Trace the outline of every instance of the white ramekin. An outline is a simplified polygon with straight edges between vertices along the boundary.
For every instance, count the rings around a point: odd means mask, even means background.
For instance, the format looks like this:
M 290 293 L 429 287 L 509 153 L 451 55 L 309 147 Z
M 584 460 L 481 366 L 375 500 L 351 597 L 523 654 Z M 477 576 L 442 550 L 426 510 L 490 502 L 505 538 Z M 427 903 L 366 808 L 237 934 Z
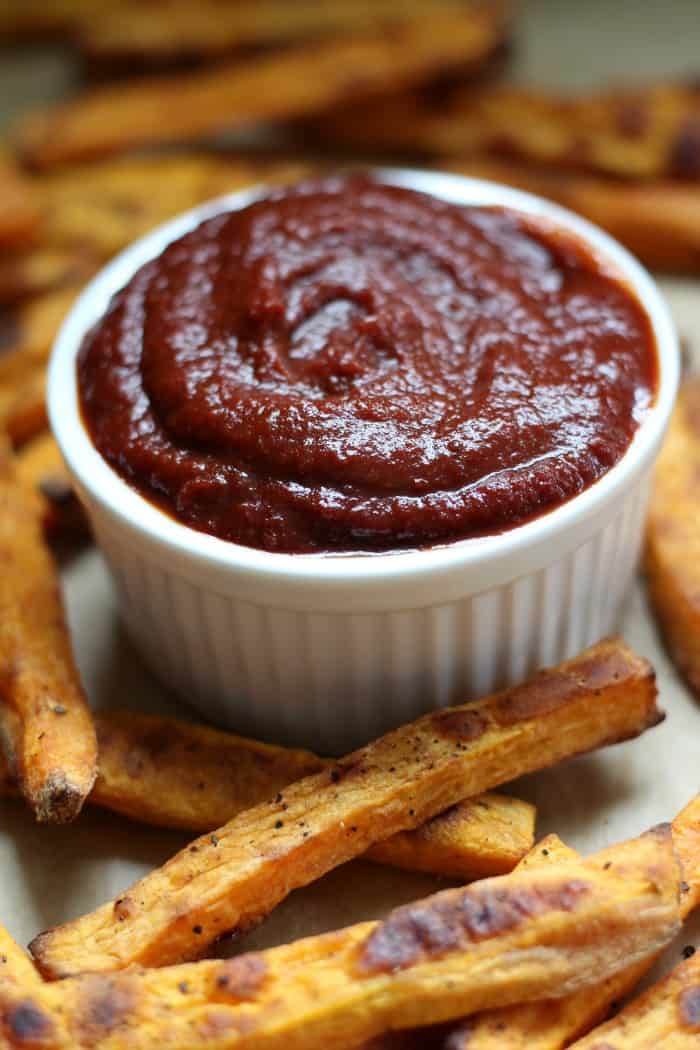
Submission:
M 583 239 L 631 288 L 648 312 L 655 332 L 660 363 L 660 384 L 656 401 L 620 462 L 589 489 L 564 505 L 507 533 L 420 551 L 368 556 L 285 555 L 250 549 L 197 532 L 169 518 L 125 483 L 97 453 L 81 421 L 76 388 L 76 357 L 84 334 L 102 315 L 110 299 L 143 263 L 160 253 L 168 243 L 214 213 L 243 206 L 265 191 L 258 188 L 212 201 L 160 227 L 121 253 L 84 290 L 58 334 L 50 365 L 48 393 L 51 424 L 114 577 L 123 617 L 132 638 L 156 674 L 211 720 L 265 738 L 302 744 L 328 754 L 345 751 L 432 707 L 468 698 L 521 679 L 537 667 L 561 661 L 613 630 L 638 560 L 651 470 L 672 408 L 680 373 L 677 340 L 668 310 L 653 280 L 631 255 L 598 228 L 550 202 L 497 184 L 452 175 L 404 170 L 382 170 L 375 175 L 389 183 L 415 188 L 458 203 L 503 206 L 536 216 Z

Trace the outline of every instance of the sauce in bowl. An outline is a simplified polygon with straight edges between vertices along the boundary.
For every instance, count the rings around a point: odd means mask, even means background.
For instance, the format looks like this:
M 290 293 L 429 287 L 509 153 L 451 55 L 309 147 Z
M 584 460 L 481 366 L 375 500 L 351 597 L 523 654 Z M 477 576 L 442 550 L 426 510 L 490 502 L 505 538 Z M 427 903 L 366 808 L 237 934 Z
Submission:
M 186 525 L 234 542 L 271 551 L 302 553 L 392 551 L 460 540 L 510 529 L 566 502 L 595 482 L 623 456 L 657 389 L 657 357 L 650 322 L 635 296 L 580 242 L 512 211 L 454 205 L 422 193 L 351 175 L 275 191 L 247 207 L 210 218 L 139 270 L 85 339 L 77 366 L 83 416 L 97 450 L 131 485 Z

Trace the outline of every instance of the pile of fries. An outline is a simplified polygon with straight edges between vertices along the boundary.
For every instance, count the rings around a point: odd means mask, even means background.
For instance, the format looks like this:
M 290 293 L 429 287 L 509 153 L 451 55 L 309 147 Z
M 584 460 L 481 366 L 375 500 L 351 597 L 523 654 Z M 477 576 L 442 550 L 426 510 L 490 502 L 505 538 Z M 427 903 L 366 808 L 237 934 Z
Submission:
M 0 41 L 61 38 L 94 81 L 66 102 L 23 119 L 0 151 L 0 734 L 0 795 L 21 797 L 40 822 L 74 821 L 86 801 L 151 825 L 189 830 L 200 836 L 164 865 L 94 912 L 35 937 L 29 957 L 0 927 L 0 1048 L 127 1050 L 225 1048 L 332 1050 L 556 1050 L 569 1046 L 591 1050 L 695 1050 L 700 1044 L 700 955 L 691 954 L 666 977 L 605 1020 L 634 989 L 700 902 L 700 795 L 667 825 L 584 859 L 552 835 L 535 844 L 535 809 L 496 788 L 572 756 L 639 736 L 660 721 L 653 669 L 618 639 L 608 640 L 514 689 L 426 716 L 339 760 L 261 743 L 189 723 L 114 710 L 92 716 L 73 658 L 50 541 L 67 534 L 85 541 L 88 532 L 46 422 L 44 369 L 55 331 L 82 285 L 110 257 L 156 224 L 209 198 L 261 181 L 284 182 L 327 165 L 376 159 L 414 160 L 501 181 L 554 198 L 605 226 L 653 266 L 697 273 L 700 267 L 700 94 L 692 84 L 641 85 L 569 99 L 494 83 L 514 27 L 506 5 L 463 0 L 201 1 L 72 0 L 7 2 L 0 14 Z M 657 473 L 645 553 L 651 598 L 670 651 L 691 687 L 700 694 L 700 380 L 687 379 Z M 227 960 L 203 959 L 223 937 L 244 935 L 295 890 L 360 855 L 376 863 L 443 876 L 457 884 L 377 920 Z M 243 147 L 236 132 L 265 131 L 266 149 Z
M 96 911 L 35 937 L 28 957 L 0 927 L 0 1047 L 127 1049 L 216 1047 L 383 1048 L 434 1046 L 445 1048 L 604 1046 L 624 1050 L 660 1045 L 696 1047 L 700 1026 L 700 969 L 694 956 L 600 1027 L 612 1005 L 630 993 L 700 901 L 700 795 L 668 824 L 584 860 L 552 835 L 534 845 L 534 807 L 515 798 L 489 792 L 513 777 L 643 733 L 660 721 L 653 669 L 618 639 L 610 639 L 517 687 L 475 702 L 434 712 L 336 761 L 176 721 L 113 711 L 92 721 L 78 694 L 47 729 L 48 712 L 23 702 L 23 690 L 37 689 L 60 664 L 67 676 L 55 695 L 75 684 L 64 630 L 38 632 L 44 644 L 26 657 L 26 672 L 4 706 L 12 724 L 10 760 L 0 774 L 4 793 L 22 793 L 42 819 L 67 820 L 85 798 L 141 821 L 206 831 L 176 856 Z M 378 862 L 447 876 L 460 883 L 371 921 L 262 951 L 199 961 L 225 935 L 246 933 L 292 892 L 360 854 Z M 70 810 L 45 807 L 38 779 L 70 786 Z M 51 733 L 38 762 L 23 759 L 41 732 Z M 6 496 L 21 491 L 21 482 L 7 477 Z M 25 541 L 39 557 L 40 536 Z M 16 642 L 31 640 L 19 622 Z

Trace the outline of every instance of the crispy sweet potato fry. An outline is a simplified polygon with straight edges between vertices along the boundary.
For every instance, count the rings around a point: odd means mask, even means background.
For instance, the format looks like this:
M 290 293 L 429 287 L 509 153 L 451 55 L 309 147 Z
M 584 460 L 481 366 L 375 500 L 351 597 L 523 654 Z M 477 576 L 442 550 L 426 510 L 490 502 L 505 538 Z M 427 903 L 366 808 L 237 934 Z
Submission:
M 636 735 L 658 721 L 653 670 L 616 639 L 603 642 L 554 670 L 543 672 L 526 684 L 464 706 L 436 712 L 391 733 L 334 764 L 332 768 L 297 782 L 274 800 L 240 814 L 212 836 L 203 837 L 135 885 L 122 897 L 75 921 L 36 937 L 31 948 L 44 974 L 58 978 L 78 972 L 115 970 L 133 963 L 159 964 L 197 955 L 223 933 L 247 928 L 259 921 L 292 891 L 396 833 L 419 825 L 458 801 L 568 756 Z
M 334 114 L 321 125 L 326 138 L 355 146 L 415 151 L 428 155 L 488 155 L 542 166 L 628 179 L 679 178 L 693 180 L 700 178 L 700 93 L 695 83 L 669 82 L 630 88 L 613 87 L 592 95 L 562 97 L 518 87 L 491 87 L 458 91 L 436 103 L 417 97 L 395 97 L 371 107 L 359 104 Z
M 450 1033 L 447 1050 L 538 1050 L 561 1050 L 605 1018 L 614 1002 L 623 999 L 631 992 L 654 962 L 654 958 L 650 957 L 592 987 L 568 997 L 500 1009 L 474 1017 Z M 680 905 L 681 918 L 685 919 L 700 901 L 700 796 L 696 796 L 676 817 L 672 826 L 673 845 L 680 863 L 683 877 Z
M 204 201 L 258 182 L 284 183 L 299 178 L 306 169 L 299 163 L 251 163 L 223 154 L 170 154 L 118 159 L 56 173 L 35 180 L 42 204 L 42 239 L 56 252 L 79 253 L 97 262 L 102 262 L 149 230 L 175 215 Z
M 49 535 L 62 534 L 83 535 L 88 529 L 86 517 L 72 488 L 70 478 L 57 445 L 51 433 L 47 431 L 28 442 L 17 452 L 15 461 L 18 479 L 38 498 L 44 529 Z
M 0 304 L 13 304 L 42 295 L 48 292 L 86 280 L 95 270 L 95 264 L 89 259 L 73 252 L 41 248 L 34 251 L 3 255 L 0 259 Z
M 69 1038 L 68 1031 L 56 1010 L 46 1010 L 42 1002 L 45 987 L 41 978 L 25 951 L 19 947 L 6 930 L 0 926 L 0 1046 L 4 1049 L 67 1046 Z
M 628 1005 L 614 1018 L 572 1045 L 572 1050 L 653 1050 L 696 1050 L 700 1042 L 700 954 L 695 955 L 674 969 L 670 974 Z
M 97 744 L 93 724 L 74 662 L 62 608 L 55 568 L 44 544 L 36 502 L 18 480 L 7 448 L 0 449 L 0 543 L 3 569 L 0 578 L 0 732 L 12 774 L 39 821 L 64 822 L 75 818 L 93 785 L 96 771 Z
M 157 825 L 199 831 L 213 830 L 236 814 L 275 795 L 296 780 L 330 764 L 307 752 L 272 746 L 189 723 L 128 712 L 111 712 L 96 716 L 100 769 L 89 801 L 138 820 Z M 487 794 L 460 803 L 413 831 L 401 833 L 369 850 L 365 858 L 398 867 L 469 880 L 510 871 L 533 844 L 535 811 L 532 805 L 503 795 Z M 14 794 L 10 772 L 0 761 L 0 794 Z
M 441 167 L 462 174 L 498 181 L 548 198 L 573 210 L 606 229 L 651 268 L 676 272 L 700 273 L 700 195 L 695 185 L 669 180 L 626 182 L 565 172 L 529 168 L 522 165 L 479 159 L 457 160 L 447 157 Z
M 431 18 L 452 7 L 455 19 L 473 18 L 473 7 L 455 0 L 341 0 L 320 4 L 315 0 L 302 0 L 291 5 L 285 0 L 259 0 L 254 4 L 223 5 L 213 0 L 205 0 L 195 6 L 186 0 L 170 0 L 166 17 L 157 7 L 142 5 L 130 8 L 127 13 L 116 12 L 85 22 L 79 34 L 78 43 L 85 57 L 98 68 L 105 64 L 145 68 L 211 59 L 246 49 L 264 46 L 304 42 L 316 38 L 391 26 L 407 18 Z
M 0 148 L 0 247 L 3 251 L 26 247 L 33 239 L 37 231 L 39 216 L 38 205 L 30 180 L 19 171 L 9 152 Z
M 15 446 L 20 446 L 46 429 L 48 425 L 45 397 L 45 370 L 37 367 L 20 379 L 0 382 L 0 432 L 7 434 Z
M 94 1050 L 153 1050 L 157 1047 L 225 1048 L 345 1050 L 391 1029 L 443 1021 L 499 1003 L 536 999 L 556 988 L 564 995 L 613 973 L 631 961 L 638 961 L 668 943 L 678 928 L 678 870 L 667 825 L 590 860 L 562 860 L 444 892 L 393 911 L 384 921 L 367 923 L 224 962 L 203 962 L 168 968 L 71 979 L 45 986 L 41 999 L 49 1021 L 60 1007 L 74 1045 Z
M 423 17 L 401 23 L 391 32 L 341 38 L 222 67 L 218 69 L 157 80 L 143 80 L 98 91 L 44 113 L 38 113 L 22 124 L 17 142 L 26 161 L 43 168 L 112 154 L 136 147 L 168 142 L 190 141 L 225 130 L 236 130 L 259 121 L 296 117 L 316 113 L 344 99 L 366 97 L 460 67 L 490 52 L 501 37 L 502 14 L 485 5 L 468 18 L 457 19 L 449 12 L 431 18 L 429 33 Z
M 645 561 L 649 593 L 656 618 L 672 658 L 690 687 L 700 696 L 700 378 L 690 377 L 681 390 L 655 473 L 646 536 Z

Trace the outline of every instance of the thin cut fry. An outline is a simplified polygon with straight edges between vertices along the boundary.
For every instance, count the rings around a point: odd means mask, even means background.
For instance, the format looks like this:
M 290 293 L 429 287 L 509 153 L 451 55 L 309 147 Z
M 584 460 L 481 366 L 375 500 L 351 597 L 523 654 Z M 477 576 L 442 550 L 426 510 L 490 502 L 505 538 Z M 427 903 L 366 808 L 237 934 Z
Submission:
M 435 104 L 418 97 L 394 98 L 373 107 L 358 105 L 337 113 L 322 123 L 324 138 L 358 146 L 421 152 L 428 155 L 485 155 L 547 167 L 627 179 L 681 178 L 696 181 L 700 176 L 700 94 L 695 83 L 668 82 L 629 88 L 616 86 L 592 95 L 563 97 L 518 87 L 505 87 L 461 90 Z
M 493 180 L 546 197 L 573 210 L 606 229 L 651 268 L 676 272 L 700 273 L 700 196 L 695 185 L 669 180 L 629 182 L 526 167 L 522 165 L 479 159 L 462 159 L 446 158 L 441 167 L 461 174 Z
M 0 925 L 0 1047 L 13 1049 L 58 1046 L 68 1046 L 69 1035 L 66 1027 L 55 1010 L 47 1011 L 43 1003 L 45 985 L 25 951 L 19 947 L 4 928 Z
M 17 479 L 9 452 L 5 447 L 0 453 L 0 545 L 3 569 L 0 580 L 0 732 L 12 774 L 39 821 L 63 822 L 75 818 L 92 787 L 96 772 L 97 745 L 91 717 L 79 680 L 64 619 L 55 567 L 43 540 L 36 502 Z
M 112 712 L 96 716 L 100 769 L 89 801 L 148 824 L 198 831 L 212 831 L 236 814 L 270 798 L 296 780 L 330 765 L 308 752 L 277 747 L 177 720 L 124 712 Z M 391 865 L 465 880 L 510 872 L 533 843 L 535 811 L 531 804 L 502 795 L 486 794 L 460 803 L 415 830 L 401 833 L 369 850 L 365 858 Z M 10 773 L 0 762 L 0 794 L 14 794 Z
M 0 432 L 7 434 L 15 446 L 20 446 L 46 429 L 48 425 L 45 397 L 45 370 L 37 367 L 19 381 L 0 382 Z
M 211 59 L 249 48 L 303 42 L 316 38 L 391 26 L 407 18 L 433 18 L 452 6 L 454 19 L 473 18 L 473 8 L 454 0 L 343 0 L 320 4 L 315 0 L 303 0 L 290 4 L 283 0 L 259 0 L 254 4 L 221 5 L 214 0 L 209 0 L 193 5 L 187 0 L 170 0 L 166 17 L 158 7 L 139 5 L 125 13 L 119 11 L 85 22 L 79 35 L 79 45 L 86 58 L 98 68 L 118 64 L 132 70 L 134 65 L 145 68 Z
M 58 447 L 50 432 L 46 432 L 25 444 L 16 454 L 16 468 L 18 479 L 32 492 L 36 494 L 45 531 L 51 535 L 59 533 L 63 534 L 82 535 L 88 530 L 87 521 L 71 485 L 70 477 Z
M 310 883 L 330 869 L 365 852 L 374 843 L 421 824 L 454 803 L 560 759 L 636 735 L 659 720 L 653 671 L 619 640 L 605 641 L 556 669 L 541 673 L 527 684 L 461 707 L 431 713 L 350 755 L 327 770 L 295 783 L 276 799 L 240 814 L 212 836 L 203 837 L 131 888 L 125 895 L 80 919 L 36 937 L 32 949 L 43 973 L 53 978 L 89 971 L 112 971 L 135 963 L 160 964 L 197 955 L 222 934 L 245 929 L 258 922 L 295 888 Z
M 700 1042 L 700 953 L 695 955 L 674 969 L 669 975 L 627 1006 L 613 1019 L 574 1044 L 571 1050 L 651 1050 L 657 1048 L 665 1050 L 696 1050 Z
M 655 960 L 650 958 L 610 977 L 601 984 L 569 997 L 500 1009 L 474 1017 L 450 1033 L 448 1050 L 561 1050 L 605 1018 L 613 1003 L 624 998 L 633 990 Z M 700 901 L 700 796 L 696 796 L 676 817 L 672 826 L 673 844 L 680 863 L 683 878 L 680 902 L 681 919 L 685 919 Z
M 299 178 L 306 171 L 300 163 L 252 164 L 224 154 L 171 154 L 119 159 L 51 174 L 35 180 L 42 204 L 42 241 L 57 253 L 73 253 L 97 262 L 104 261 L 154 227 L 183 211 L 209 199 L 261 182 L 285 183 Z
M 23 304 L 16 309 L 14 319 L 14 339 L 0 357 L 0 386 L 23 380 L 47 362 L 53 341 L 63 320 L 74 302 L 79 288 L 75 286 L 51 292 Z
M 197 73 L 152 80 L 146 79 L 103 89 L 27 119 L 20 128 L 17 142 L 26 161 L 43 168 L 109 155 L 144 145 L 189 141 L 227 130 L 237 130 L 260 121 L 286 119 L 316 113 L 349 98 L 369 97 L 460 67 L 490 52 L 501 37 L 501 13 L 486 4 L 468 18 L 456 19 L 453 12 L 434 16 L 428 33 L 423 16 L 403 23 L 391 31 L 328 41 Z
M 43 295 L 50 291 L 72 285 L 85 280 L 95 271 L 95 265 L 87 258 L 72 252 L 41 248 L 32 251 L 12 254 L 3 254 L 0 260 L 0 304 L 12 304 Z
M 38 204 L 30 180 L 20 173 L 10 154 L 0 149 L 0 247 L 3 251 L 24 248 L 32 241 L 36 233 L 39 220 Z
M 689 378 L 682 388 L 655 472 L 647 529 L 645 559 L 649 593 L 657 621 L 674 662 L 690 687 L 700 696 L 700 378 Z
M 168 968 L 84 977 L 46 985 L 41 1000 L 49 1018 L 60 1008 L 74 1046 L 88 1046 L 93 1050 L 154 1050 L 161 1047 L 216 1050 L 289 1050 L 347 1050 L 390 1029 L 440 1022 L 499 1003 L 536 999 L 556 988 L 564 996 L 662 948 L 678 929 L 678 871 L 667 826 L 587 860 L 565 860 L 446 891 L 394 911 L 383 922 L 371 922 L 223 962 L 203 962 Z

